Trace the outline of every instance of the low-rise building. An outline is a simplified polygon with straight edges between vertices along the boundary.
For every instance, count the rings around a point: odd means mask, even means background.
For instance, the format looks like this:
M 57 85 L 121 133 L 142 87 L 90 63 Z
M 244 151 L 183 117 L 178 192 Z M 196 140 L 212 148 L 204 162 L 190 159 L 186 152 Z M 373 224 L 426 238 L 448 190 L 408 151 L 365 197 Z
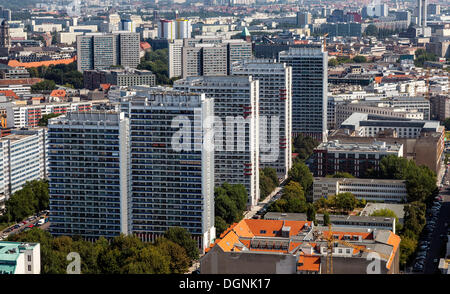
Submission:
M 324 142 L 314 149 L 313 159 L 314 161 L 312 168 L 314 176 L 321 177 L 339 172 L 346 172 L 351 174 L 356 177 L 361 177 L 365 175 L 368 169 L 373 169 L 377 170 L 379 168 L 379 164 L 382 158 L 389 155 L 394 155 L 399 157 L 403 157 L 403 144 L 393 143 L 388 143 L 380 141 L 374 141 L 370 143 L 343 143 L 338 140 Z
M 329 273 L 327 261 L 328 249 L 327 243 L 324 239 L 333 237 L 334 241 L 332 256 L 332 274 L 364 274 L 368 273 L 391 274 L 399 273 L 400 237 L 389 230 L 382 230 L 352 227 L 342 227 L 332 226 L 331 233 L 328 227 L 315 226 L 313 222 L 305 221 L 256 219 L 245 219 L 236 224 L 231 225 L 211 246 L 200 260 L 200 273 L 205 274 L 318 274 Z M 376 258 L 375 272 L 372 272 L 373 267 L 368 265 Z
M 329 215 L 330 222 L 334 227 L 339 229 L 347 227 L 360 227 L 369 229 L 373 229 L 390 230 L 395 234 L 396 223 L 396 219 L 392 217 L 380 217 L 366 216 L 344 215 Z M 264 219 L 273 220 L 307 221 L 307 214 L 303 213 L 289 213 L 269 212 L 264 215 Z M 324 225 L 323 214 L 316 214 L 316 220 L 318 225 Z
M 406 185 L 403 180 L 393 180 L 371 179 L 347 178 L 337 178 L 315 177 L 313 185 L 313 200 L 315 201 L 323 197 L 327 197 L 331 195 L 335 195 L 348 192 L 354 194 L 357 199 L 364 199 L 368 201 L 397 202 L 405 202 L 407 194 Z
M 0 274 L 40 274 L 41 269 L 40 250 L 40 243 L 28 243 L 12 242 L 0 241 Z
M 150 71 L 127 68 L 128 69 L 106 70 L 87 70 L 83 72 L 84 82 L 84 87 L 90 90 L 98 89 L 101 84 L 107 84 L 121 86 L 131 86 L 146 85 L 151 87 L 156 85 L 156 78 L 154 74 Z

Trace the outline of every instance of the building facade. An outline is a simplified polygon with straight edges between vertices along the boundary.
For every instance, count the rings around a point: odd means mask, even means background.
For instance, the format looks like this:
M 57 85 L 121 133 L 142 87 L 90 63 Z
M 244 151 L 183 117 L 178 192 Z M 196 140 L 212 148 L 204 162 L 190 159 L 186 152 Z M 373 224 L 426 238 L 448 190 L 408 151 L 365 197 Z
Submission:
M 289 51 L 284 51 L 279 53 L 279 60 L 292 67 L 292 130 L 293 134 L 297 134 L 301 133 L 315 138 L 321 140 L 326 140 L 327 126 L 327 105 L 328 83 L 327 79 L 328 75 L 328 53 L 324 50 L 323 46 L 307 46 L 303 47 L 290 48 Z
M 26 243 L 14 242 L 0 241 L 0 274 L 41 274 L 41 264 L 40 243 Z
M 205 148 L 204 133 L 212 132 L 213 125 L 207 125 L 207 118 L 213 116 L 214 107 L 213 99 L 205 98 L 205 94 L 194 94 L 190 92 L 186 92 L 163 90 L 157 88 L 141 94 L 146 96 L 137 96 L 122 100 L 121 109 L 126 112 L 130 120 L 130 138 L 131 156 L 130 160 L 132 193 L 130 198 L 131 218 L 131 231 L 144 241 L 152 241 L 161 236 L 170 228 L 176 226 L 186 228 L 197 241 L 200 248 L 206 249 L 213 241 L 215 237 L 214 216 L 214 151 Z
M 315 177 L 313 185 L 313 200 L 315 201 L 321 198 L 348 192 L 353 194 L 358 199 L 365 199 L 366 201 L 397 202 L 405 202 L 407 199 L 407 191 L 405 182 L 401 180 L 391 180 L 369 179 L 347 178 L 337 178 Z
M 136 68 L 140 62 L 140 37 L 139 33 L 125 32 L 116 32 L 111 34 L 101 33 L 85 33 L 87 34 L 77 36 L 77 57 L 78 71 L 91 70 L 93 69 L 97 70 L 108 69 L 112 66 L 120 65 L 124 67 Z
M 49 120 L 49 180 L 50 202 L 50 230 L 53 235 L 81 236 L 89 240 L 94 240 L 102 236 L 109 238 L 130 233 L 129 220 L 130 166 L 129 155 L 129 121 L 123 113 L 109 112 L 91 112 L 87 113 L 71 112 L 66 115 L 55 118 Z
M 174 89 L 197 93 L 205 93 L 206 97 L 214 98 L 214 115 L 220 120 L 215 122 L 215 132 L 214 136 L 215 152 L 215 185 L 218 186 L 226 182 L 230 184 L 243 184 L 249 195 L 248 206 L 255 206 L 259 200 L 259 82 L 251 77 L 222 76 L 220 77 L 191 77 L 174 82 Z
M 260 126 L 259 130 L 260 142 L 260 168 L 269 167 L 276 169 L 277 173 L 280 178 L 287 178 L 288 172 L 292 166 L 292 68 L 282 63 L 278 63 L 274 60 L 260 59 L 252 59 L 234 63 L 232 71 L 233 75 L 250 76 L 255 79 L 259 80 L 259 104 Z M 277 122 L 279 127 L 275 130 L 271 126 Z
M 382 158 L 389 155 L 394 155 L 399 157 L 403 157 L 403 145 L 396 143 L 389 143 L 378 141 L 370 143 L 341 143 L 337 140 L 334 141 L 324 142 L 314 149 L 313 159 L 314 159 L 313 167 L 312 167 L 314 176 L 319 177 L 324 177 L 327 175 L 333 175 L 338 172 L 346 172 L 351 174 L 356 177 L 364 177 L 369 169 L 373 169 L 377 170 L 379 168 L 379 164 Z
M 11 135 L 5 136 L 0 138 L 0 210 L 5 208 L 5 202 L 12 194 L 21 189 L 24 184 L 29 181 L 45 179 L 47 176 L 47 131 L 43 128 L 26 130 L 12 130 Z

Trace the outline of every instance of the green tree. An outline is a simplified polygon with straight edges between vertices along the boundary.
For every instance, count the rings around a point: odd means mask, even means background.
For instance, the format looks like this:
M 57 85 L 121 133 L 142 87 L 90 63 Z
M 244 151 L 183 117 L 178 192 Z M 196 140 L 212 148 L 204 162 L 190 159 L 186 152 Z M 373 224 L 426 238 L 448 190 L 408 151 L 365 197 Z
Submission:
M 328 212 L 324 212 L 323 217 L 323 222 L 324 226 L 327 226 L 332 223 L 330 221 L 330 216 Z
M 450 130 L 450 117 L 446 118 L 445 117 L 444 124 L 445 128 L 447 131 Z
M 367 26 L 364 32 L 365 35 L 368 36 L 377 36 L 378 34 L 378 29 L 375 25 L 371 24 Z
M 336 174 L 332 175 L 326 175 L 327 178 L 355 178 L 354 176 L 349 173 L 345 172 L 337 172 Z
M 191 264 L 191 261 L 184 248 L 177 244 L 165 238 L 159 238 L 155 245 L 170 257 L 169 267 L 171 273 L 180 274 L 186 273 L 188 269 Z
M 300 134 L 294 139 L 293 146 L 293 152 L 298 153 L 297 158 L 297 159 L 301 160 L 305 160 L 309 158 L 313 153 L 314 148 L 318 146 L 319 142 L 313 138 L 308 136 L 304 136 Z
M 333 58 L 331 59 L 329 59 L 328 62 L 328 66 L 330 67 L 334 67 L 340 64 L 339 63 L 337 60 L 338 59 Z
M 307 210 L 306 212 L 307 216 L 307 220 L 310 221 L 314 221 L 315 223 L 316 219 L 316 212 L 313 204 L 311 203 L 310 202 L 307 206 Z
M 367 58 L 363 56 L 357 55 L 359 56 L 355 56 L 353 59 L 353 62 L 358 63 L 363 63 L 367 62 Z
M 288 174 L 289 176 L 289 180 L 297 182 L 301 185 L 306 192 L 307 192 L 311 189 L 313 182 L 313 176 L 306 164 L 302 162 L 296 162 L 298 163 L 294 163 L 291 169 Z
M 290 181 L 284 188 L 282 197 L 278 200 L 273 203 L 269 206 L 268 211 L 275 212 L 302 213 L 305 212 L 307 208 L 306 200 L 302 186 L 298 183 L 294 181 Z
M 44 91 L 51 91 L 55 89 L 56 87 L 56 85 L 54 81 L 50 80 L 42 80 L 44 81 L 35 84 L 31 86 L 31 91 L 34 93 L 36 93 Z
M 191 235 L 186 229 L 178 227 L 170 227 L 164 235 L 165 238 L 177 244 L 186 250 L 187 255 L 193 260 L 197 260 L 199 257 L 200 252 L 199 251 L 197 244 L 197 242 L 193 239 Z
M 51 114 L 46 114 L 42 115 L 42 116 L 39 121 L 38 124 L 40 126 L 48 126 L 48 121 L 49 119 L 57 117 L 61 115 L 62 114 L 53 113 L 49 113 Z
M 357 200 L 355 196 L 351 193 L 347 192 L 343 193 L 340 193 L 336 195 L 335 200 L 335 204 L 337 209 L 339 209 L 343 212 L 347 212 L 351 211 L 355 208 L 357 204 Z

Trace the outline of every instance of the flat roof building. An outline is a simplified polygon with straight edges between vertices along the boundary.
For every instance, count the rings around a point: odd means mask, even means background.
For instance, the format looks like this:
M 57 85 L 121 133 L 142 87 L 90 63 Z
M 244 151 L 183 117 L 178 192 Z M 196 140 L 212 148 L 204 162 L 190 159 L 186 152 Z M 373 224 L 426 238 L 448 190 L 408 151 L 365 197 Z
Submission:
M 365 175 L 368 169 L 378 169 L 382 158 L 389 155 L 394 155 L 399 157 L 403 157 L 403 145 L 396 143 L 388 143 L 381 141 L 377 141 L 370 143 L 342 143 L 337 140 L 322 143 L 314 149 L 313 160 L 313 174 L 317 177 L 323 177 L 327 175 L 332 175 L 338 172 L 347 172 L 356 177 L 361 177 Z
M 354 194 L 357 199 L 364 199 L 368 201 L 397 202 L 405 202 L 407 199 L 406 183 L 402 180 L 393 180 L 371 179 L 345 178 L 337 178 L 315 177 L 313 185 L 313 200 L 315 201 L 323 197 L 327 197 L 331 195 L 335 195 L 348 192 Z
M 0 241 L 0 274 L 40 274 L 41 270 L 40 243 L 26 243 L 14 242 Z

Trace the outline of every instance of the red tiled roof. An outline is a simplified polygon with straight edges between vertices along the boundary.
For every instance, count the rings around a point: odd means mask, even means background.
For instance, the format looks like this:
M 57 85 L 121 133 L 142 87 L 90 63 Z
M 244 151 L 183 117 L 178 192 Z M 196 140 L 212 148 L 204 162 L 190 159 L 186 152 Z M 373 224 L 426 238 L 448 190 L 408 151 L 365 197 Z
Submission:
M 65 97 L 66 95 L 66 91 L 64 90 L 53 90 L 50 95 L 52 97 Z
M 0 86 L 23 85 L 33 85 L 42 81 L 43 81 L 43 79 L 37 78 L 25 78 L 23 79 L 14 79 L 4 80 L 0 80 Z
M 18 97 L 17 95 L 14 91 L 10 90 L 0 90 L 0 94 L 1 94 L 7 97 L 11 97 L 15 99 L 19 99 L 19 95 Z
M 8 62 L 8 66 L 15 67 L 20 67 L 31 68 L 35 67 L 46 66 L 62 64 L 68 64 L 72 63 L 76 61 L 76 56 L 70 59 L 64 59 L 45 61 L 37 62 L 33 62 L 23 63 L 16 60 L 11 60 Z
M 307 255 L 301 254 L 299 257 L 297 269 L 299 271 L 313 271 L 318 272 L 320 269 L 320 256 Z

